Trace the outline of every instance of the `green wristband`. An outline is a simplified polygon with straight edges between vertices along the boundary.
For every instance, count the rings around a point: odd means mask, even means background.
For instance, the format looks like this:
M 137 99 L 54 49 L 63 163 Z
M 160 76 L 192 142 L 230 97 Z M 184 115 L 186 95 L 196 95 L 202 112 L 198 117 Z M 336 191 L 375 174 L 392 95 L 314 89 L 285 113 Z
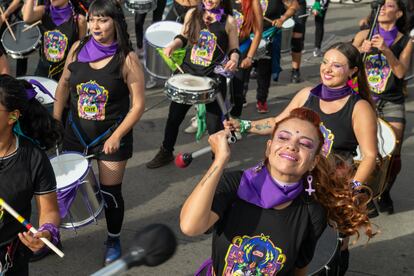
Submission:
M 247 133 L 251 128 L 251 121 L 247 120 L 239 120 L 240 128 L 240 133 L 243 134 Z

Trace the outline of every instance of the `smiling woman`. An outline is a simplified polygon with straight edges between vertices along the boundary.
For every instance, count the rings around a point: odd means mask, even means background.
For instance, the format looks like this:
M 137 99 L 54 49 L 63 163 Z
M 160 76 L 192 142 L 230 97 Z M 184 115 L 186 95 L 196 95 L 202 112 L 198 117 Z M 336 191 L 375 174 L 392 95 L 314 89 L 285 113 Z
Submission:
M 369 237 L 373 236 L 368 218 L 364 209 L 368 198 L 362 194 L 354 194 L 347 181 L 347 176 L 335 174 L 334 164 L 322 156 L 323 135 L 319 128 L 320 120 L 316 113 L 306 108 L 298 108 L 291 111 L 288 116 L 275 125 L 272 139 L 267 142 L 264 162 L 243 171 L 223 172 L 230 158 L 230 150 L 227 140 L 229 132 L 222 131 L 210 136 L 209 141 L 215 156 L 213 163 L 207 172 L 183 205 L 180 217 L 180 227 L 184 234 L 191 236 L 200 235 L 213 228 L 212 259 L 209 266 L 202 267 L 197 275 L 257 275 L 259 271 L 264 275 L 305 275 L 309 264 L 313 257 L 316 244 L 327 224 L 335 225 L 340 232 L 349 235 L 356 234 L 361 226 Z

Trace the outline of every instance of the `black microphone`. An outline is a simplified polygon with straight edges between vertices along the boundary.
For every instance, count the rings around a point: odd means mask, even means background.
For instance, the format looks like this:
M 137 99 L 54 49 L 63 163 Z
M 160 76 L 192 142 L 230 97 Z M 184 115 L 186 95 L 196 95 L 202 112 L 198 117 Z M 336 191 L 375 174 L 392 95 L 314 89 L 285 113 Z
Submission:
M 156 266 L 166 261 L 174 254 L 177 244 L 175 236 L 170 228 L 162 224 L 153 224 L 146 227 L 136 234 L 133 244 L 127 254 L 120 259 L 90 275 L 93 276 L 104 276 L 117 275 L 118 273 L 126 271 L 132 267 L 141 265 Z

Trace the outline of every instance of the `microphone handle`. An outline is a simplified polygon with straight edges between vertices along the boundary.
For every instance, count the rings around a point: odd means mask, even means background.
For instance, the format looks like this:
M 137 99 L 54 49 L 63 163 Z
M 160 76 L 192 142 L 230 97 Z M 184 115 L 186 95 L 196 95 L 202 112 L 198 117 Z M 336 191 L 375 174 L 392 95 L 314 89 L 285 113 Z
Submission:
M 128 266 L 126 262 L 122 259 L 120 259 L 101 269 L 90 275 L 91 276 L 109 276 L 116 275 L 122 272 L 124 272 L 128 270 Z
M 383 4 L 379 4 L 377 7 L 374 19 L 371 25 L 371 27 L 368 36 L 368 40 L 371 40 L 373 35 L 374 31 L 375 28 L 378 23 L 378 20 L 379 14 Z M 367 55 L 367 53 L 364 53 L 362 61 L 365 62 Z
M 191 152 L 191 157 L 194 158 L 196 158 L 207 153 L 211 152 L 211 146 L 206 146 L 208 147 L 205 147 L 192 153 Z

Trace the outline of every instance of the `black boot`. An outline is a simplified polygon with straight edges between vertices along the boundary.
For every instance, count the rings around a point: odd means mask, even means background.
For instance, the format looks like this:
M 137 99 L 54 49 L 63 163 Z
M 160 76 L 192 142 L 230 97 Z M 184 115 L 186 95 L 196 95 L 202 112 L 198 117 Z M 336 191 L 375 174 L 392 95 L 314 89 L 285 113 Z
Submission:
M 300 73 L 299 69 L 292 69 L 291 74 L 291 82 L 294 83 L 299 83 L 301 82 Z
M 156 155 L 150 162 L 146 163 L 146 167 L 150 169 L 152 169 L 164 166 L 168 164 L 172 161 L 174 160 L 174 156 L 172 152 L 165 149 L 161 146 L 159 151 Z

